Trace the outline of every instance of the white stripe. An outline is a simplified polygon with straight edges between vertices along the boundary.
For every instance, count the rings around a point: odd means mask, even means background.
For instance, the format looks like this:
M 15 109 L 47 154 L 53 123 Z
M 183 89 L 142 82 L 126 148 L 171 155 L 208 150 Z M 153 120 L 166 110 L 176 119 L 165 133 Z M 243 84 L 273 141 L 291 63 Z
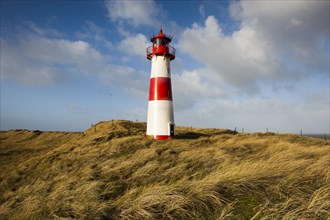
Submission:
M 170 61 L 168 57 L 163 56 L 159 56 L 155 55 L 154 57 L 153 55 L 151 62 L 151 78 L 156 77 L 170 77 Z
M 170 135 L 169 127 L 169 123 L 174 123 L 173 106 L 172 101 L 164 100 L 156 100 L 152 101 L 149 101 L 148 106 L 147 130 L 147 135 Z

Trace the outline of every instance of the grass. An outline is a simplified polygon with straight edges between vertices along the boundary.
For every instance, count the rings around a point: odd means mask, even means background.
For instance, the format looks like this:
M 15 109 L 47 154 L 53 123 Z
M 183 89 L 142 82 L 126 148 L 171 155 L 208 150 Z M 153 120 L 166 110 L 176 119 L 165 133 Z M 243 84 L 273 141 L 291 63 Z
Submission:
M 176 137 L 169 141 L 156 141 L 145 138 L 145 123 L 122 121 L 99 122 L 82 133 L 58 132 L 48 132 L 21 130 L 1 131 L 0 160 L 0 219 L 179 219 L 330 219 L 330 181 L 330 141 L 287 134 L 281 135 L 270 133 L 238 133 L 229 130 L 215 129 L 202 129 L 186 127 L 178 127 Z

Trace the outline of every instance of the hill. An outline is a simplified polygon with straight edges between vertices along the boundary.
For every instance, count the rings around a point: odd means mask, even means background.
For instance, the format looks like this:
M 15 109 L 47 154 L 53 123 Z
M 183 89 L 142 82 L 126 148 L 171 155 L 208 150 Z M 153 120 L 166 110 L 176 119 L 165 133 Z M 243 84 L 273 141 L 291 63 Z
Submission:
M 213 129 L 201 129 L 186 127 L 178 127 L 176 137 L 169 141 L 157 141 L 145 138 L 145 123 L 122 121 L 99 122 L 82 133 L 17 130 L 1 131 L 0 160 L 0 219 L 222 219 L 330 219 L 329 182 L 330 177 L 329 166 L 329 141 L 293 135 L 279 135 L 272 133 L 238 133 L 229 130 Z

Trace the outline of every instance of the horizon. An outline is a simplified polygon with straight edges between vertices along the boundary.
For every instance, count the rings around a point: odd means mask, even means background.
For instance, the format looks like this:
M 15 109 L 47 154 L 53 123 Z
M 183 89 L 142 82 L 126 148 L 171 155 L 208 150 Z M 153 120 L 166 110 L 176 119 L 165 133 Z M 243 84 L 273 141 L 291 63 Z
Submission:
M 173 37 L 171 45 L 176 49 L 176 59 L 171 62 L 172 85 L 175 125 L 202 128 L 222 128 L 250 133 L 268 131 L 277 133 L 306 134 L 330 134 L 330 79 L 329 74 L 330 46 L 329 1 L 198 1 L 189 2 L 157 1 L 108 1 L 49 1 L 37 2 L 1 1 L 1 26 L 0 131 L 19 129 L 51 131 L 83 131 L 94 123 L 116 119 L 146 121 L 151 62 L 145 57 L 146 47 L 151 46 L 150 37 L 158 33 L 160 28 Z
M 229 128 L 213 127 L 196 127 L 184 125 L 176 125 L 176 127 L 184 128 L 199 129 L 209 129 L 228 130 L 235 131 L 238 133 L 248 133 L 252 134 L 263 133 L 272 133 L 280 135 L 290 134 L 308 137 L 312 137 L 320 139 L 324 139 L 328 140 L 330 136 L 330 133 L 305 133 L 301 130 L 300 129 L 298 133 L 290 132 L 285 132 L 273 131 L 268 128 L 264 128 L 266 129 L 262 131 L 252 131 L 246 130 L 243 128 L 240 129 L 242 130 L 238 130 L 238 127 L 232 128 L 234 129 Z M 17 131 L 22 130 L 35 132 L 35 131 L 55 133 L 57 132 L 62 133 L 80 133 L 85 131 L 100 123 L 116 121 L 125 121 L 135 123 L 143 123 L 147 124 L 147 122 L 145 121 L 135 121 L 123 119 L 112 119 L 114 120 L 99 121 L 95 123 L 90 124 L 90 126 L 82 130 L 42 130 L 36 129 L 20 128 L 16 128 L 5 130 L 0 129 L 0 132 L 15 131 Z

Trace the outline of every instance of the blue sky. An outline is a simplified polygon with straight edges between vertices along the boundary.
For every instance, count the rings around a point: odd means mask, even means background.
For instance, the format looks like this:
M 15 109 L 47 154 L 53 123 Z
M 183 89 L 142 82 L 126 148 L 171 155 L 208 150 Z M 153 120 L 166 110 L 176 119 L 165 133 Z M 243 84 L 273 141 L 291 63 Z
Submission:
M 329 82 L 329 1 L 155 1 L 149 0 L 133 1 L 1 1 L 1 130 L 22 128 L 26 129 L 80 131 L 87 129 L 91 124 L 112 119 L 122 119 L 146 121 L 148 98 L 148 87 L 151 65 L 145 56 L 145 50 L 150 44 L 150 36 L 158 33 L 160 26 L 173 37 L 172 45 L 177 49 L 176 58 L 171 64 L 175 120 L 177 125 L 236 129 L 250 132 L 265 131 L 299 133 L 329 133 Z

